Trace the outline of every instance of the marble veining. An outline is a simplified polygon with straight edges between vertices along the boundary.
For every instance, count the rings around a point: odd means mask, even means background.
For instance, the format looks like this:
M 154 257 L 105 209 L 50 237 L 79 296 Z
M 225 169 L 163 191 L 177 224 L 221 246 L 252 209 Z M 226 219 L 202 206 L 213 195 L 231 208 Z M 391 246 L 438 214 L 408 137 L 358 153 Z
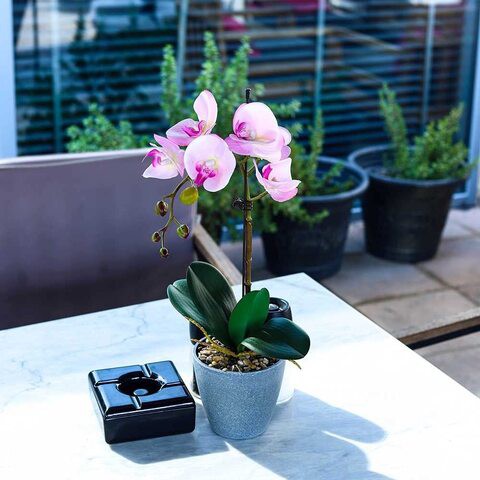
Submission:
M 270 428 L 259 438 L 242 441 L 227 440 L 212 434 L 202 406 L 197 409 L 197 428 L 192 434 L 119 444 L 111 447 L 105 443 L 88 392 L 87 375 L 90 370 L 171 359 L 185 379 L 191 375 L 190 349 L 187 324 L 165 300 L 8 330 L 0 332 L 0 478 L 17 479 L 39 478 L 60 479 L 206 479 L 217 478 L 355 480 L 371 479 L 476 480 L 480 479 L 480 400 L 307 276 L 300 274 L 257 283 L 270 289 L 271 295 L 286 298 L 291 304 L 295 321 L 308 331 L 312 340 L 312 349 L 298 374 L 296 394 L 289 403 L 277 407 Z

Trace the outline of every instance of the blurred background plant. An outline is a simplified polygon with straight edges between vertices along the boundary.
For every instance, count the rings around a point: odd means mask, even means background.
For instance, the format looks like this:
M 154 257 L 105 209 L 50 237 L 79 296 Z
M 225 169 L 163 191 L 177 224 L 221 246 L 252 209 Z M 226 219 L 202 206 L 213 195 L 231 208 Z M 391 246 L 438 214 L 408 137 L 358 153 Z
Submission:
M 390 89 L 385 83 L 379 93 L 381 115 L 385 122 L 385 128 L 393 146 L 393 157 L 385 158 L 385 167 L 389 176 L 408 179 L 423 180 L 454 178 L 464 179 L 475 165 L 466 163 L 468 150 L 463 141 L 456 141 L 456 136 L 460 129 L 460 123 L 463 112 L 463 104 L 452 109 L 445 117 L 429 123 L 422 134 L 414 137 L 413 142 L 413 148 L 411 148 L 408 137 L 405 119 L 401 107 L 397 101 L 395 92 Z
M 67 135 L 69 139 L 67 146 L 68 152 L 75 153 L 108 150 L 113 150 L 130 149 L 143 147 L 148 144 L 149 139 L 145 136 L 136 135 L 133 131 L 131 123 L 127 121 L 120 121 L 117 126 L 111 122 L 103 113 L 101 109 L 96 103 L 90 105 L 88 110 L 89 114 L 82 122 L 82 127 L 74 125 L 67 128 Z
M 318 170 L 318 162 L 323 150 L 324 131 L 322 114 L 319 110 L 312 126 L 308 128 L 310 134 L 307 147 L 295 140 L 291 141 L 292 177 L 302 180 L 299 186 L 299 195 L 288 202 L 280 203 L 274 201 L 270 198 L 266 198 L 256 206 L 256 228 L 263 232 L 273 233 L 277 231 L 277 218 L 282 216 L 290 220 L 311 226 L 322 221 L 328 214 L 327 210 L 312 214 L 303 206 L 301 197 L 330 195 L 350 190 L 356 185 L 352 179 L 340 180 L 343 169 L 343 165 L 339 162 L 326 171 L 320 174 Z M 297 136 L 301 133 L 302 126 L 293 133 Z

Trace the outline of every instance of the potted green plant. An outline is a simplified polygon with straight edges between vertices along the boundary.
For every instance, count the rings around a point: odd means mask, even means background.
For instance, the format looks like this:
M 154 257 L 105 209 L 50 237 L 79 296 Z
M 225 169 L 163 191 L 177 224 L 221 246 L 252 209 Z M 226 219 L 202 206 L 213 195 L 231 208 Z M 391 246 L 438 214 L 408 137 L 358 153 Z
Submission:
M 423 134 L 415 137 L 412 145 L 409 144 L 405 119 L 394 92 L 384 85 L 380 92 L 380 110 L 385 122 L 386 131 L 391 141 L 390 145 L 371 147 L 355 151 L 349 157 L 349 161 L 365 169 L 370 179 L 370 185 L 362 201 L 363 216 L 367 251 L 376 256 L 400 262 L 418 262 L 432 258 L 436 253 L 448 214 L 453 193 L 469 174 L 473 165 L 467 163 L 467 149 L 463 142 L 454 140 L 458 131 L 463 110 L 461 105 L 455 108 L 445 117 L 429 123 Z
M 225 188 L 237 169 L 243 187 L 242 196 L 231 200 L 242 212 L 244 241 L 242 297 L 238 303 L 228 282 L 216 268 L 204 262 L 193 262 L 188 268 L 186 278 L 178 280 L 168 287 L 168 296 L 174 308 L 201 332 L 202 338 L 195 339 L 193 350 L 194 368 L 199 391 L 212 429 L 224 437 L 240 439 L 254 437 L 264 432 L 270 421 L 281 386 L 285 359 L 294 362 L 307 354 L 310 344 L 309 336 L 297 325 L 287 318 L 269 316 L 270 295 L 266 289 L 251 292 L 253 207 L 269 195 L 278 202 L 285 202 L 295 197 L 300 181 L 291 178 L 290 137 L 288 130 L 278 126 L 277 120 L 268 106 L 260 102 L 250 102 L 250 90 L 247 89 L 246 102 L 239 106 L 233 115 L 232 132 L 225 140 L 213 133 L 217 119 L 218 107 L 214 95 L 208 90 L 202 91 L 193 103 L 197 119 L 188 118 L 180 121 L 167 130 L 166 138 L 154 134 L 155 142 L 146 157 L 152 161 L 143 174 L 147 178 L 163 179 L 181 177 L 177 187 L 156 204 L 156 213 L 168 218 L 161 228 L 153 233 L 152 240 L 160 244 L 159 255 L 167 259 L 169 252 L 165 241 L 167 229 L 174 227 L 181 238 L 187 238 L 191 229 L 174 214 L 176 199 L 188 205 L 198 201 L 200 189 L 215 193 Z M 259 184 L 254 187 L 248 179 L 256 174 Z
M 292 156 L 295 160 L 292 165 L 292 172 L 295 177 L 302 178 L 298 196 L 287 203 L 277 203 L 270 199 L 259 205 L 259 228 L 262 232 L 263 245 L 268 269 L 278 275 L 305 272 L 317 279 L 322 279 L 333 275 L 340 269 L 350 220 L 352 204 L 368 187 L 368 177 L 360 168 L 335 158 L 321 156 L 323 145 L 323 123 L 320 111 L 310 132 L 309 152 L 299 143 L 292 142 Z

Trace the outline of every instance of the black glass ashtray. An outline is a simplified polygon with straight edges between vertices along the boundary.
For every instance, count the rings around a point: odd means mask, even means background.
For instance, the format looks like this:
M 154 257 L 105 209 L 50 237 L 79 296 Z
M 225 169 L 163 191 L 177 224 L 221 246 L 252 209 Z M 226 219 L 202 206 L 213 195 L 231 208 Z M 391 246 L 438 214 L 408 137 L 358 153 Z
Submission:
M 128 441 L 192 432 L 195 427 L 195 402 L 171 360 L 160 362 L 90 371 L 88 377 L 91 391 L 96 401 L 103 425 L 106 442 L 110 444 Z

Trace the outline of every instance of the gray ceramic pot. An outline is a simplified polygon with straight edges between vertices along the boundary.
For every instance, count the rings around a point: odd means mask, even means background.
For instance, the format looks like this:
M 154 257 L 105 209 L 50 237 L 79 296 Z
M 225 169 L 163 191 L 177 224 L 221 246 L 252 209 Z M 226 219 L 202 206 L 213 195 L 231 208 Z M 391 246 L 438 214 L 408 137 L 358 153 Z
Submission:
M 217 434 L 223 437 L 234 439 L 246 439 L 256 437 L 265 432 L 271 420 L 282 382 L 285 365 L 285 361 L 280 361 L 265 370 L 244 373 L 236 372 L 225 372 L 210 367 L 199 360 L 194 345 L 193 358 L 194 369 L 202 402 L 212 429 Z

